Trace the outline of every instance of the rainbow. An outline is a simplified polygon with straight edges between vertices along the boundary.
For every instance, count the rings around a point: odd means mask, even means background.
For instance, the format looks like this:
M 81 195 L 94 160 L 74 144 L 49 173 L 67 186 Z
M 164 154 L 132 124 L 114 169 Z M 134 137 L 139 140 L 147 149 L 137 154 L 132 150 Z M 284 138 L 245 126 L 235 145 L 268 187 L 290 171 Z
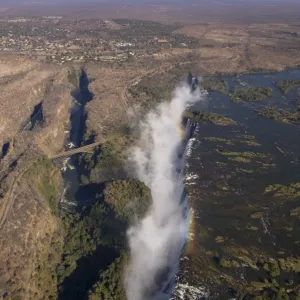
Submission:
M 195 218 L 195 214 L 193 209 L 191 208 L 190 207 L 189 217 L 188 215 L 187 222 L 188 222 L 187 227 L 188 227 L 187 236 L 186 240 L 187 240 L 186 244 L 185 251 L 187 255 L 191 255 L 195 253 L 195 230 L 196 232 L 195 223 L 196 225 Z
M 195 213 L 193 208 L 191 208 L 190 207 L 188 216 L 186 220 L 187 224 L 186 228 L 188 228 L 187 233 L 185 251 L 187 255 L 191 255 L 196 252 L 195 251 L 195 241 L 194 243 L 195 237 L 195 223 L 196 225 L 195 218 Z M 182 141 L 183 141 L 186 135 L 186 129 L 182 123 L 180 120 L 180 122 L 178 121 L 177 131 Z
M 185 137 L 186 131 L 181 121 L 178 121 L 177 130 L 178 134 L 182 141 L 183 141 L 184 137 Z

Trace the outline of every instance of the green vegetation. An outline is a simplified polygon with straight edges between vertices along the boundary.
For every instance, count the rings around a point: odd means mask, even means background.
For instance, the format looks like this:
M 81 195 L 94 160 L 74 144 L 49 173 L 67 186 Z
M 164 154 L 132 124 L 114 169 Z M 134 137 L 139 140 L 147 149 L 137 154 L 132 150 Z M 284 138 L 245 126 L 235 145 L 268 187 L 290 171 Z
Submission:
M 236 268 L 240 267 L 240 265 L 237 261 L 228 259 L 221 258 L 219 263 L 220 263 L 221 266 L 225 268 Z
M 179 83 L 186 80 L 186 66 L 178 63 L 175 63 L 172 68 L 172 72 L 169 72 L 150 74 L 144 78 L 136 84 L 132 85 L 128 90 L 128 95 L 132 97 L 132 102 L 136 104 L 139 108 L 142 113 L 146 112 L 153 108 L 162 101 L 166 101 L 171 99 L 172 93 L 176 87 Z M 187 57 L 186 59 L 188 60 L 192 59 Z
M 88 211 L 84 211 L 80 214 L 72 215 L 64 215 L 63 220 L 65 231 L 65 235 L 63 253 L 64 253 L 62 262 L 58 269 L 58 280 L 60 284 L 76 269 L 78 260 L 83 257 L 91 254 L 96 251 L 97 247 L 103 243 L 105 244 L 105 237 L 102 235 L 108 223 L 108 218 L 109 208 L 105 205 L 101 203 L 97 203 Z
M 46 200 L 50 207 L 52 211 L 54 211 L 56 210 L 57 202 L 57 198 L 56 200 L 57 195 L 56 188 L 52 181 L 47 181 L 48 178 L 44 177 L 38 185 L 38 189 L 43 196 Z
M 87 184 L 93 182 L 104 182 L 108 180 L 115 179 L 122 179 L 125 175 L 124 168 L 127 158 L 127 152 L 128 148 L 134 144 L 135 140 L 133 133 L 132 134 L 131 129 L 126 126 L 122 126 L 111 131 L 106 135 L 107 142 L 100 146 L 95 148 L 92 154 L 87 153 L 80 156 L 80 166 L 82 175 L 81 180 L 82 184 Z
M 203 89 L 209 92 L 214 91 L 215 91 L 219 92 L 223 94 L 227 94 L 228 92 L 228 85 L 226 81 L 222 79 L 210 78 L 205 78 L 200 82 L 201 89 Z
M 93 162 L 90 179 L 94 182 L 104 173 L 103 180 L 107 177 L 106 173 L 117 174 L 119 170 L 123 168 L 125 160 L 125 158 L 113 142 L 108 142 L 96 149 L 95 155 L 92 160 Z M 99 151 L 97 154 L 97 149 Z
M 150 49 L 155 49 L 155 45 L 160 44 L 161 47 L 169 48 L 170 46 L 175 47 L 182 47 L 182 43 L 188 44 L 189 48 L 196 48 L 199 44 L 199 40 L 193 37 L 189 37 L 185 35 L 174 32 L 182 26 L 178 24 L 162 24 L 157 22 L 145 20 L 116 19 L 114 22 L 124 26 L 118 30 L 110 31 L 109 35 L 112 40 L 125 40 L 129 42 L 136 43 L 137 39 L 139 42 L 139 47 L 144 46 Z M 157 40 L 162 40 L 165 42 L 159 43 Z
M 41 196 L 45 201 L 53 213 L 56 213 L 59 194 L 59 188 L 62 182 L 61 175 L 59 169 L 55 168 L 51 161 L 45 157 L 41 157 L 35 162 L 31 168 L 26 171 L 27 178 L 30 183 L 34 186 Z
M 40 292 L 35 294 L 33 299 L 48 299 L 52 300 L 57 299 L 58 281 L 56 270 L 60 264 L 62 255 L 63 241 L 61 232 L 57 231 L 51 235 L 47 235 L 44 239 L 42 244 L 40 245 L 36 254 L 35 269 L 31 276 L 32 282 L 35 282 L 37 288 Z
M 265 215 L 261 212 L 257 212 L 253 214 L 250 216 L 252 219 L 260 219 Z
M 115 295 L 119 295 L 122 291 L 122 283 L 119 279 L 122 274 L 120 262 L 125 263 L 125 254 L 123 253 L 120 258 L 114 262 L 115 258 L 119 256 L 121 251 L 125 245 L 125 240 L 126 230 L 129 224 L 137 221 L 144 216 L 151 202 L 151 194 L 149 189 L 142 182 L 132 179 L 121 180 L 113 181 L 100 185 L 96 189 L 96 196 L 97 202 L 89 207 L 83 209 L 81 213 L 73 215 L 68 214 L 64 215 L 63 219 L 65 235 L 62 260 L 57 270 L 57 276 L 61 294 L 63 299 L 71 299 L 79 295 L 83 296 L 88 292 L 90 282 L 96 282 L 93 278 L 97 277 L 100 269 L 100 279 L 94 286 L 90 293 L 90 297 L 96 294 L 101 295 L 100 299 L 123 299 L 121 298 L 104 298 Z M 88 269 L 88 276 L 83 276 L 83 270 Z M 80 284 L 77 283 L 74 290 L 73 284 L 79 280 Z M 112 263 L 110 267 L 106 263 Z M 107 256 L 106 260 L 103 258 Z
M 218 236 L 215 238 L 215 242 L 218 243 L 224 243 L 225 242 L 225 238 L 222 236 Z
M 245 140 L 240 142 L 249 146 L 256 147 L 261 147 L 261 144 L 258 143 L 252 140 Z
M 0 207 L 1 205 L 1 201 L 2 199 L 5 195 L 8 190 L 7 181 L 6 183 L 7 177 L 5 177 L 1 179 L 0 182 Z
M 260 116 L 277 121 L 299 125 L 300 123 L 300 113 L 299 111 L 295 111 L 282 109 L 278 109 L 275 107 L 270 107 L 272 108 L 268 108 L 260 110 L 256 110 L 256 113 Z
M 201 123 L 210 122 L 216 125 L 226 126 L 231 125 L 236 125 L 236 123 L 235 121 L 231 119 L 218 114 L 201 111 L 192 111 L 194 112 L 189 111 L 185 111 L 183 114 L 183 118 L 186 118 L 191 120 L 195 122 Z
M 238 261 L 239 261 L 245 264 L 249 267 L 253 269 L 253 270 L 257 270 L 258 269 L 256 263 L 257 263 L 256 259 L 253 259 L 253 253 L 251 256 L 250 250 L 252 249 L 239 248 L 231 247 L 227 247 L 229 248 L 224 248 L 224 252 L 233 257 Z
M 126 300 L 126 297 L 123 284 L 124 280 L 123 274 L 128 261 L 128 255 L 125 251 L 121 251 L 121 256 L 114 261 L 108 268 L 108 269 L 104 271 L 100 271 L 99 276 L 99 280 L 92 287 L 89 292 L 88 300 L 112 300 L 116 299 L 121 300 Z
M 63 181 L 61 175 L 60 170 L 56 168 L 48 158 L 44 157 L 39 157 L 26 171 L 23 176 L 27 182 L 28 186 L 32 189 L 34 195 L 40 199 L 37 203 L 38 210 L 43 212 L 42 216 L 48 216 L 46 223 L 50 225 L 49 231 L 36 238 L 34 247 L 35 247 L 34 261 L 27 262 L 32 264 L 32 272 L 29 276 L 31 281 L 35 283 L 36 288 L 33 294 L 31 295 L 32 299 L 56 299 L 58 282 L 56 271 L 56 269 L 60 263 L 61 259 L 63 244 L 63 235 L 59 228 L 60 220 L 58 217 L 58 202 L 60 195 L 60 189 Z M 45 208 L 53 213 L 52 214 L 51 218 L 49 212 L 45 213 Z M 28 241 L 32 244 L 32 237 L 29 236 Z M 24 293 L 20 292 L 21 298 L 23 299 Z M 28 212 L 30 212 L 32 208 L 28 208 Z
M 280 287 L 279 286 L 276 281 L 276 279 L 274 282 L 274 277 L 277 277 L 281 275 L 281 272 L 299 273 L 300 271 L 300 258 L 298 257 L 289 257 L 285 258 L 278 258 L 277 260 L 273 259 L 266 262 L 267 261 L 259 261 L 257 262 L 257 266 L 263 269 L 268 273 L 272 280 L 272 283 L 276 282 L 276 287 Z M 289 284 L 288 281 L 287 284 Z
M 286 258 L 280 258 L 278 259 L 279 265 L 281 270 L 285 272 L 289 272 L 300 273 L 300 257 L 288 257 Z
M 261 87 L 253 89 L 247 88 L 243 88 L 239 86 L 235 88 L 233 93 L 231 96 L 232 101 L 236 103 L 239 103 L 244 101 L 251 102 L 262 101 L 266 99 L 271 96 L 272 96 L 272 89 L 270 88 Z
M 139 180 L 129 179 L 124 170 L 127 157 L 127 150 L 135 141 L 133 130 L 125 125 L 106 133 L 106 143 L 94 149 L 92 154 L 87 153 L 80 156 L 79 161 L 81 176 L 81 188 L 84 194 L 89 194 L 89 201 L 95 201 L 76 215 L 67 214 L 63 216 L 64 230 L 64 246 L 62 252 L 62 259 L 57 269 L 57 277 L 59 288 L 59 298 L 64 299 L 82 299 L 86 298 L 95 299 L 125 299 L 123 288 L 122 272 L 127 260 L 127 255 L 124 251 L 125 245 L 126 231 L 129 225 L 137 221 L 144 216 L 151 202 L 151 194 L 149 188 Z
M 181 282 L 187 282 L 196 287 L 198 281 L 204 278 L 212 283 L 208 286 L 225 287 L 232 291 L 232 295 L 224 295 L 225 298 L 242 300 L 259 299 L 300 299 L 298 262 L 300 257 L 288 257 L 296 252 L 300 244 L 299 237 L 299 229 L 296 224 L 300 216 L 300 208 L 295 200 L 300 198 L 300 183 L 281 185 L 269 189 L 267 195 L 261 195 L 262 191 L 269 183 L 270 178 L 278 178 L 280 169 L 268 172 L 263 171 L 275 166 L 273 159 L 281 167 L 281 155 L 272 156 L 273 152 L 268 153 L 261 131 L 256 133 L 259 140 L 254 136 L 243 135 L 244 127 L 251 125 L 246 120 L 237 126 L 224 128 L 220 132 L 213 126 L 203 126 L 205 130 L 199 131 L 199 136 L 203 141 L 202 146 L 197 148 L 195 158 L 203 157 L 202 170 L 193 160 L 187 174 L 204 171 L 202 187 L 189 185 L 189 194 L 192 204 L 196 211 L 204 211 L 210 216 L 203 222 L 208 230 L 202 233 L 198 222 L 190 251 L 189 262 L 183 262 L 183 269 L 192 275 L 183 275 Z M 279 138 L 278 144 L 285 152 L 285 158 L 289 155 L 289 146 Z M 297 179 L 297 168 L 296 161 L 288 175 Z M 191 110 L 183 115 L 188 118 L 196 118 Z M 272 239 L 266 240 L 270 231 L 270 236 L 276 236 L 276 247 Z M 200 120 L 208 122 L 209 117 L 201 115 Z M 298 145 L 292 144 L 291 148 L 294 155 Z M 289 126 L 292 133 L 295 128 Z M 260 98 L 255 95 L 256 102 Z
M 291 90 L 299 86 L 300 86 L 300 80 L 282 80 L 284 81 L 279 81 L 274 84 L 278 87 L 286 94 Z
M 167 89 L 163 87 L 157 86 L 154 87 L 141 85 L 137 85 L 132 87 L 128 90 L 132 97 L 136 99 L 140 98 L 141 96 L 145 95 L 146 97 L 151 99 L 151 101 L 144 101 L 141 103 L 143 108 L 148 110 L 154 107 L 158 103 L 164 100 L 168 99 L 169 94 Z
M 295 198 L 300 196 L 300 183 L 291 183 L 293 184 L 286 185 L 276 184 L 270 185 L 266 187 L 264 192 L 265 194 L 269 194 L 269 193 L 273 195 L 273 197 L 280 197 Z
M 162 35 L 166 36 L 171 35 L 173 31 L 180 28 L 180 25 L 176 24 L 170 25 L 162 24 L 157 22 L 145 20 L 120 19 L 114 19 L 113 21 L 123 26 L 123 28 L 114 33 L 118 35 L 130 38 L 138 37 L 137 36 L 140 38 L 142 37 L 146 37 L 159 34 Z
M 194 245 L 185 251 L 202 251 L 206 253 L 195 258 L 191 255 L 195 268 L 190 272 L 196 282 L 204 278 L 214 283 L 228 285 L 237 299 L 296 299 L 298 280 L 290 279 L 291 273 L 299 273 L 299 259 L 295 257 L 285 257 L 276 250 L 280 258 L 271 258 L 269 253 L 259 253 L 263 247 L 252 252 L 248 242 L 259 237 L 263 234 L 262 220 L 263 216 L 267 225 L 267 216 L 260 210 L 267 205 L 265 198 L 269 201 L 271 197 L 252 197 L 248 199 L 244 180 L 252 180 L 257 174 L 258 163 L 264 167 L 270 166 L 270 156 L 261 152 L 255 152 L 256 148 L 247 148 L 261 146 L 253 136 L 241 135 L 239 126 L 223 128 L 219 136 L 216 126 L 208 126 L 211 130 L 202 135 L 212 134 L 218 136 L 204 137 L 207 142 L 201 146 L 215 147 L 213 149 L 227 148 L 231 150 L 217 150 L 219 162 L 214 158 L 214 164 L 218 165 L 219 175 L 206 164 L 205 169 L 215 176 L 223 176 L 213 181 L 212 185 L 203 181 L 204 190 L 200 205 L 206 211 L 205 197 L 209 198 L 209 212 L 214 216 L 215 227 L 206 219 L 203 226 L 195 223 Z M 124 278 L 124 269 L 129 259 L 126 250 L 126 230 L 129 225 L 144 216 L 151 202 L 151 193 L 145 184 L 133 179 L 128 179 L 124 171 L 128 149 L 135 141 L 133 129 L 124 126 L 107 133 L 108 142 L 95 149 L 94 153 L 81 155 L 80 162 L 81 172 L 81 188 L 94 187 L 95 202 L 78 214 L 63 216 L 63 230 L 64 244 L 54 244 L 56 258 L 51 254 L 49 260 L 54 262 L 53 282 L 58 285 L 60 299 L 77 299 L 102 300 L 126 299 L 123 286 Z M 147 82 L 129 91 L 138 99 L 141 91 L 148 99 L 152 98 L 156 101 L 144 101 L 147 108 L 167 97 L 168 90 L 147 86 Z M 187 112 L 182 116 L 197 122 L 210 122 L 217 125 L 236 125 L 233 120 L 216 114 L 201 112 Z M 283 196 L 290 195 L 293 199 L 299 195 L 300 183 L 266 188 L 267 192 L 271 196 Z M 54 191 L 50 182 L 44 178 L 37 183 L 37 191 L 45 198 L 53 199 Z M 207 89 L 227 93 L 226 82 L 207 82 Z M 285 217 L 295 222 L 299 216 L 299 208 L 287 207 Z M 49 282 L 43 270 L 47 270 L 46 258 L 39 264 L 40 282 Z M 274 215 L 274 228 L 280 227 L 286 236 L 297 231 L 290 222 L 288 231 L 286 226 L 279 226 Z M 214 189 L 211 195 L 206 194 L 209 188 Z M 206 265 L 205 256 L 212 260 Z M 214 211 L 214 205 L 218 205 L 219 210 Z M 254 98 L 258 101 L 259 96 L 254 93 Z M 229 170 L 228 165 L 233 165 L 233 169 Z M 206 159 L 204 164 L 209 163 L 210 159 Z M 209 277 L 201 276 L 207 272 Z M 200 268 L 202 263 L 207 267 Z M 197 278 L 200 269 L 202 273 Z M 230 220 L 225 218 L 230 215 Z M 241 245 L 245 248 L 237 248 Z
M 97 280 L 98 276 L 99 270 L 106 270 L 109 265 L 120 255 L 120 251 L 124 247 L 125 243 L 126 228 L 125 224 L 116 218 L 113 209 L 102 199 L 101 190 L 100 188 L 97 202 L 79 213 L 74 215 L 67 214 L 63 216 L 64 232 L 64 244 L 61 262 L 57 268 L 57 274 L 59 290 L 59 299 L 83 299 L 87 294 L 92 284 Z
M 131 179 L 123 180 L 114 181 L 110 183 L 106 184 L 104 191 L 105 200 L 114 210 L 118 218 L 124 221 L 128 222 L 132 222 L 143 217 L 147 211 L 151 202 L 151 192 L 149 188 L 143 183 L 137 180 Z
M 251 161 L 250 159 L 240 156 L 236 156 L 238 157 L 230 157 L 229 160 L 234 162 L 245 163 L 250 163 Z
M 76 70 L 74 70 L 73 68 L 69 70 L 68 71 L 67 77 L 69 82 L 70 83 L 75 87 L 73 88 L 78 88 L 79 86 L 79 80 L 78 76 L 76 72 Z
M 243 135 L 243 138 L 247 140 L 255 140 L 255 136 L 247 135 Z
M 236 172 L 239 173 L 251 174 L 255 172 L 252 170 L 250 170 L 242 168 L 236 168 Z
M 253 171 L 259 171 L 257 170 L 263 171 L 266 169 L 272 168 L 275 166 L 270 159 L 270 157 L 264 153 L 258 152 L 254 152 L 246 151 L 240 152 L 232 151 L 224 149 L 216 149 L 215 151 L 223 156 L 227 157 L 229 163 L 230 162 L 245 164 L 248 164 L 251 169 L 245 169 L 245 165 L 241 168 L 236 168 L 236 172 L 246 174 L 250 174 L 255 172 Z M 256 166 L 253 170 L 253 166 L 249 164 L 256 164 Z M 258 167 L 259 164 L 259 169 Z
M 225 150 L 217 150 L 217 152 L 225 156 L 232 157 L 242 157 L 246 158 L 253 159 L 257 158 L 262 159 L 266 158 L 266 155 L 264 153 L 252 152 L 236 152 Z
M 253 147 L 261 147 L 262 145 L 257 141 L 255 136 L 247 135 L 241 135 L 239 136 L 240 138 L 239 142 L 248 146 Z
M 233 142 L 229 140 L 224 138 L 214 137 L 205 137 L 204 140 L 207 140 L 212 142 L 225 143 L 227 145 L 231 145 L 235 144 Z
M 268 271 L 271 277 L 276 277 L 280 275 L 280 270 L 279 265 L 275 260 L 274 262 L 266 263 L 264 263 L 263 268 L 267 271 Z

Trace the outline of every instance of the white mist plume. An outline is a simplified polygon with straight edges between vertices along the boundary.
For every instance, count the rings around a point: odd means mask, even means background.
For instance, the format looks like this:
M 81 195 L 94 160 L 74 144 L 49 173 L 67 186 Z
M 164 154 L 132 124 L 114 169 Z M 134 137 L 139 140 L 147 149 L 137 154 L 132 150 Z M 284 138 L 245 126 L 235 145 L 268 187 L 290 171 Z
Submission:
M 183 155 L 182 138 L 180 134 L 180 128 L 181 116 L 187 105 L 199 99 L 200 93 L 196 91 L 192 96 L 189 86 L 184 85 L 176 89 L 171 102 L 159 105 L 155 111 L 149 113 L 141 126 L 141 146 L 134 149 L 131 160 L 135 165 L 138 178 L 146 184 L 151 190 L 153 203 L 147 216 L 137 225 L 129 229 L 128 234 L 131 252 L 131 260 L 125 282 L 128 300 L 142 300 L 155 299 L 168 282 L 170 275 L 174 275 L 174 269 L 177 265 L 182 247 L 185 241 L 188 229 L 186 216 L 187 204 L 183 199 L 184 191 L 184 178 L 183 174 L 184 164 L 184 159 L 179 157 Z

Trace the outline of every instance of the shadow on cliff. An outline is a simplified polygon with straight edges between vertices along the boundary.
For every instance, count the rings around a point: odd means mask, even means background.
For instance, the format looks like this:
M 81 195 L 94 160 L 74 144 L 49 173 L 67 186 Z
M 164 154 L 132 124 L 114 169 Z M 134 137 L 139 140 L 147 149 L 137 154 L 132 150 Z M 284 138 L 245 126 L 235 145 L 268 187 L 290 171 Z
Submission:
M 92 80 L 89 79 L 87 74 L 85 70 L 83 69 L 82 68 L 81 73 L 79 79 L 79 87 L 71 92 L 71 96 L 82 105 L 84 105 L 93 100 L 94 95 L 89 89 L 89 85 Z
M 89 79 L 86 71 L 82 68 L 79 80 L 79 87 L 71 92 L 71 95 L 75 101 L 71 114 L 70 119 L 71 125 L 70 140 L 74 145 L 79 146 L 83 144 L 84 139 L 86 130 L 86 126 L 87 114 L 85 110 L 85 105 L 94 99 L 94 95 L 89 89 L 89 85 L 92 80 Z
M 79 202 L 84 196 L 86 208 L 81 207 L 80 211 L 82 217 L 89 217 L 91 221 L 89 221 L 91 232 L 97 228 L 99 228 L 101 235 L 101 242 L 91 254 L 85 255 L 76 261 L 76 269 L 67 277 L 66 277 L 60 287 L 58 300 L 77 300 L 86 299 L 88 291 L 90 290 L 94 283 L 99 280 L 99 272 L 107 269 L 112 262 L 120 255 L 120 251 L 126 243 L 126 225 L 116 217 L 115 213 L 108 204 L 104 202 L 103 193 L 104 184 L 89 184 L 80 188 L 75 195 Z M 95 214 L 98 210 L 94 210 L 95 205 L 103 204 L 107 209 L 105 215 Z
M 77 267 L 70 276 L 65 279 L 62 285 L 62 289 L 58 297 L 58 300 L 79 300 L 86 299 L 87 294 L 89 290 L 98 279 L 99 281 L 99 274 L 100 270 L 105 270 L 119 255 L 119 251 L 111 247 L 99 246 L 95 252 L 91 255 L 83 257 L 77 261 Z

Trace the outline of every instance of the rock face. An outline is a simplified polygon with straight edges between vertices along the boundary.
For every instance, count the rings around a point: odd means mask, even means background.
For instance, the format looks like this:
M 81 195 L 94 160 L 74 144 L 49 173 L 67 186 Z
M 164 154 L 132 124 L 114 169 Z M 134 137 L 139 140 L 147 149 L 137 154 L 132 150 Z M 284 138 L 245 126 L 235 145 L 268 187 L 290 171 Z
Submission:
M 73 87 L 69 81 L 67 76 L 68 72 L 67 68 L 63 69 L 56 66 L 46 65 L 39 65 L 28 62 L 26 62 L 23 69 L 8 75 L 1 78 L 2 84 L 2 92 L 0 96 L 0 145 L 13 140 L 19 135 L 23 135 L 28 132 L 35 131 L 34 137 L 43 152 L 49 154 L 57 151 L 62 148 L 65 137 L 64 129 L 68 128 L 69 112 L 72 98 L 70 94 Z M 8 67 L 14 68 L 14 61 L 7 60 L 0 65 L 1 74 Z
M 42 127 L 39 132 L 36 138 L 37 143 L 44 153 L 49 154 L 53 154 L 57 152 L 62 149 L 65 139 L 68 135 L 69 121 L 69 116 L 70 110 L 72 103 L 72 97 L 70 94 L 72 87 L 69 82 L 66 81 L 67 75 L 67 69 L 64 69 L 58 73 L 51 83 L 49 89 L 46 93 L 42 103 L 43 103 L 43 115 L 44 117 Z
M 110 68 L 106 68 L 95 66 L 92 64 L 87 64 L 86 68 L 90 78 L 96 79 L 89 86 L 90 90 L 94 95 L 93 101 L 89 102 L 86 107 L 87 117 L 86 125 L 87 127 L 86 137 L 92 134 L 101 135 L 105 134 L 114 127 L 118 127 L 122 123 L 127 122 L 130 117 L 130 111 L 133 115 L 132 109 L 128 101 L 126 93 L 128 84 L 130 81 L 134 81 L 141 73 L 141 69 L 137 70 L 129 67 L 126 69 L 119 69 L 113 70 Z
M 49 158 L 63 150 L 66 140 L 70 135 L 70 120 L 73 98 L 79 88 L 81 66 L 64 67 L 48 64 L 40 64 L 13 56 L 0 59 L 0 82 L 2 89 L 0 96 L 0 248 L 0 299 L 3 295 L 7 299 L 55 299 L 64 291 L 58 290 L 63 280 L 76 266 L 76 259 L 72 266 L 64 265 L 63 257 L 65 233 L 65 221 L 57 212 L 57 206 L 63 190 L 63 179 L 60 171 Z M 110 135 L 118 140 L 114 142 L 117 152 L 124 152 L 130 141 L 120 127 L 127 122 L 129 105 L 126 100 L 126 87 L 141 71 L 105 68 L 88 64 L 85 68 L 94 99 L 84 107 L 85 128 L 84 143 L 92 134 L 96 142 L 114 128 L 118 129 Z
M 1 278 L 6 284 L 3 289 L 8 299 L 17 299 L 18 295 L 22 299 L 48 299 L 56 292 L 56 278 L 51 277 L 60 258 L 59 254 L 62 243 L 62 238 L 60 232 L 60 223 L 59 219 L 55 214 L 55 207 L 58 200 L 62 179 L 59 171 L 46 159 L 40 159 L 31 163 L 22 165 L 23 168 L 12 183 L 6 196 L 6 200 L 10 202 L 11 208 L 1 228 L 0 242 L 1 250 L 0 257 L 1 263 L 0 270 Z
M 68 77 L 68 69 L 50 65 L 41 65 L 16 57 L 5 57 L 0 63 L 0 79 L 2 90 L 0 97 L 0 145 L 1 149 L 0 162 L 0 245 L 1 249 L 0 258 L 0 296 L 5 295 L 7 299 L 50 299 L 57 294 L 57 279 L 53 277 L 54 271 L 60 259 L 60 250 L 62 246 L 61 221 L 56 215 L 56 208 L 61 192 L 63 181 L 59 170 L 46 157 L 61 151 L 68 133 L 70 110 L 72 102 L 71 92 L 74 88 Z

